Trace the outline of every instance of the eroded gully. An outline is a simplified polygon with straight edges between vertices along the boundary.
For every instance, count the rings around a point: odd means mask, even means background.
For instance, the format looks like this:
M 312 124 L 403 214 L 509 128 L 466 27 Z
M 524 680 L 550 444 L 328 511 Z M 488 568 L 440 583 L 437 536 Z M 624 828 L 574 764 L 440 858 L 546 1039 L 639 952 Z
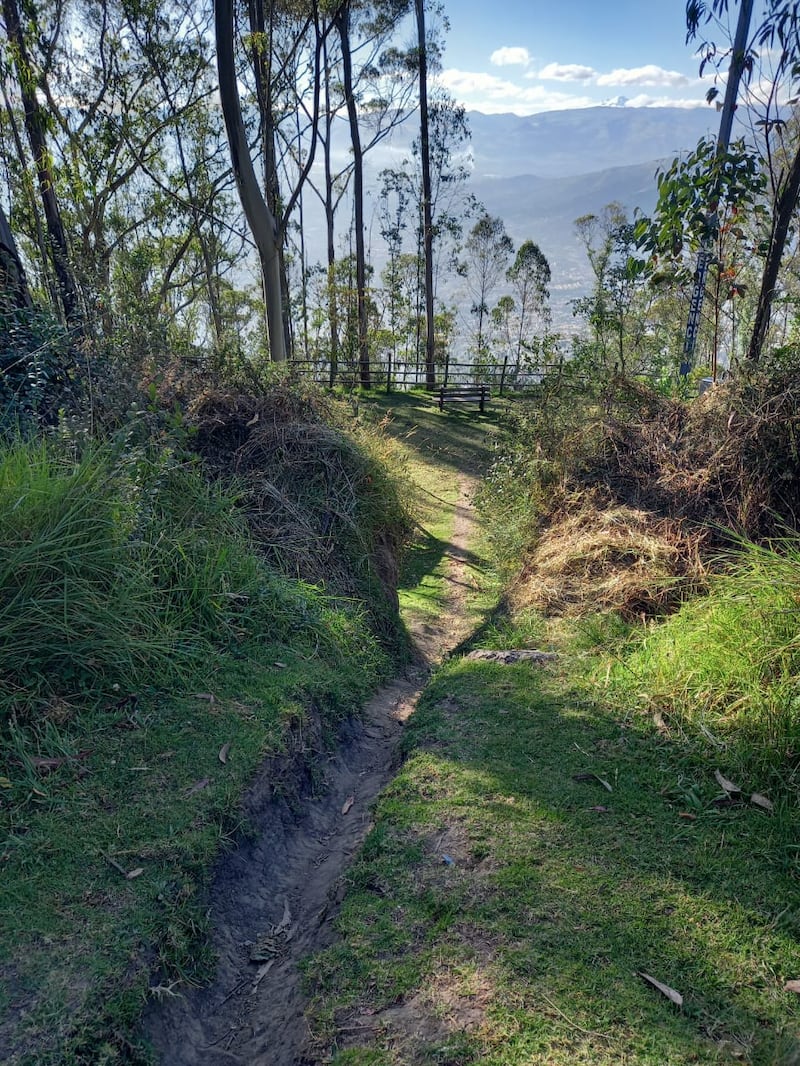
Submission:
M 260 1066 L 312 1066 L 320 1062 L 305 1017 L 305 1001 L 298 962 L 336 939 L 333 924 L 344 891 L 346 871 L 370 829 L 373 804 L 398 767 L 401 733 L 423 690 L 430 668 L 466 636 L 466 599 L 473 582 L 467 555 L 473 519 L 469 501 L 470 481 L 461 480 L 452 538 L 447 553 L 447 588 L 440 618 L 434 623 L 411 628 L 421 661 L 373 697 L 358 722 L 352 723 L 312 786 L 308 771 L 297 770 L 295 803 L 274 796 L 275 765 L 267 766 L 252 785 L 245 800 L 245 814 L 257 833 L 219 861 L 210 892 L 212 945 L 218 959 L 214 982 L 207 988 L 164 999 L 147 1012 L 144 1031 L 163 1066 L 208 1066 L 236 1062 Z

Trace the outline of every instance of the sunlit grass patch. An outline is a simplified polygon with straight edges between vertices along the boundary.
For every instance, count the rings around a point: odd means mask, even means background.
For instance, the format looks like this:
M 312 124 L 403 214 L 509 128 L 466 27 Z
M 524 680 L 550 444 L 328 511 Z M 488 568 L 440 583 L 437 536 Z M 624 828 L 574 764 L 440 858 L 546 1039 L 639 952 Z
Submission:
M 800 749 L 800 637 L 800 550 L 795 540 L 787 540 L 773 549 L 744 544 L 740 556 L 730 558 L 731 569 L 713 580 L 710 596 L 687 603 L 676 616 L 647 630 L 613 671 L 614 690 L 619 696 L 633 698 L 662 715 L 677 730 L 687 729 L 708 751 L 716 749 L 718 762 L 742 774 L 742 787 L 754 793 L 774 784 L 776 806 L 788 801 L 794 808 L 800 800 L 800 780 L 797 775 L 797 756 Z
M 379 803 L 377 826 L 358 865 L 340 922 L 343 941 L 332 950 L 331 965 L 309 967 L 310 981 L 328 1020 L 328 1038 L 342 1049 L 341 1062 L 354 1062 L 382 1047 L 387 1062 L 520 1063 L 727 1063 L 739 1060 L 789 1064 L 791 1057 L 773 1058 L 776 1039 L 789 1046 L 799 1019 L 797 1002 L 782 986 L 800 964 L 791 900 L 795 893 L 765 811 L 724 809 L 691 819 L 674 789 L 693 781 L 702 792 L 712 772 L 678 744 L 669 744 L 651 725 L 640 727 L 602 708 L 583 687 L 570 687 L 563 664 L 543 675 L 541 668 L 454 661 L 438 672 L 408 732 L 408 760 Z M 457 1049 L 437 1027 L 454 972 L 464 971 L 485 991 L 479 1023 Z M 414 1005 L 425 1021 L 421 1044 L 397 1016 L 395 1004 Z M 682 993 L 684 1005 L 679 1009 L 638 975 L 643 971 Z M 384 1026 L 350 1031 L 348 1022 L 378 1017 Z

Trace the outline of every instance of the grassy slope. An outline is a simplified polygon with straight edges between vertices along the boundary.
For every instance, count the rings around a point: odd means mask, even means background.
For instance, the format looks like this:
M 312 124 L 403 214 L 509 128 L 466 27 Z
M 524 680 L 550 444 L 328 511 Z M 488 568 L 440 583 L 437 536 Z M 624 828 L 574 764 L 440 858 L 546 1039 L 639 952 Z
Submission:
M 645 718 L 632 718 L 606 703 L 595 681 L 598 658 L 584 655 L 561 634 L 562 659 L 543 671 L 527 664 L 505 667 L 454 658 L 440 670 L 427 690 L 407 736 L 407 762 L 378 805 L 376 825 L 355 868 L 339 922 L 342 940 L 309 964 L 318 1035 L 338 1064 L 510 1064 L 748 1062 L 785 1066 L 800 1061 L 800 999 L 783 984 L 800 975 L 796 811 L 780 807 L 773 815 L 749 806 L 718 807 L 713 765 Z M 638 976 L 641 970 L 682 993 L 681 1009 Z M 436 432 L 427 440 L 429 461 L 436 462 Z M 520 639 L 506 624 L 502 643 Z M 446 456 L 442 477 L 451 475 L 452 452 Z
M 465 410 L 441 414 L 434 401 L 420 392 L 371 398 L 364 411 L 367 416 L 383 423 L 398 445 L 415 492 L 414 508 L 419 524 L 417 535 L 404 560 L 399 593 L 403 617 L 409 627 L 437 618 L 441 612 L 448 562 L 446 554 L 453 525 L 454 511 L 462 480 L 478 477 L 501 430 L 492 411 L 482 416 L 470 406 Z M 472 562 L 478 566 L 485 561 L 473 556 Z
M 186 624 L 172 638 L 203 647 L 203 655 L 171 655 L 170 688 L 154 666 L 137 687 L 116 683 L 101 651 L 88 672 L 71 646 L 71 626 L 41 625 L 53 644 L 46 672 L 63 675 L 42 678 L 41 692 L 19 710 L 8 677 L 13 655 L 4 660 L 0 746 L 0 954 L 0 1059 L 17 1063 L 99 1063 L 139 1059 L 129 1039 L 157 972 L 165 990 L 184 981 L 201 981 L 209 972 L 202 890 L 219 850 L 241 830 L 240 795 L 265 757 L 316 745 L 320 729 L 329 743 L 337 723 L 358 706 L 389 669 L 388 659 L 365 629 L 363 612 L 341 609 L 301 583 L 275 577 L 236 535 L 241 522 L 223 524 L 224 505 L 203 504 L 202 493 L 185 501 L 199 525 L 190 538 L 173 516 L 163 543 L 175 541 L 183 563 L 172 583 L 219 583 L 219 589 L 186 600 L 190 614 L 211 599 L 227 619 L 230 602 L 244 604 L 215 639 L 204 640 Z M 64 572 L 63 608 L 87 614 L 80 649 L 90 648 L 95 622 L 87 602 L 66 593 L 70 569 L 52 548 L 53 567 L 30 563 L 24 573 L 33 572 L 48 596 L 54 573 Z M 26 535 L 5 527 L 2 532 L 5 588 L 13 586 L 8 561 L 26 550 Z M 75 571 L 88 571 L 82 588 L 105 590 L 80 551 L 70 553 Z M 83 523 L 84 495 L 77 495 L 83 530 L 91 543 L 91 517 Z M 35 497 L 46 500 L 53 488 L 40 484 Z M 58 612 L 41 610 L 42 620 L 58 622 Z M 32 492 L 19 492 L 18 516 Z M 35 613 L 37 599 L 18 601 Z M 208 557 L 221 573 L 202 568 Z M 75 677 L 66 675 L 74 654 Z M 204 520 L 220 542 L 205 534 Z M 68 513 L 75 528 L 75 506 Z M 45 535 L 51 518 L 41 521 Z
M 186 679 L 205 683 L 204 691 L 167 700 L 148 695 L 121 701 L 101 726 L 91 712 L 80 713 L 38 743 L 20 735 L 7 763 L 20 799 L 6 812 L 8 832 L 2 852 L 2 886 L 0 890 L 0 952 L 4 960 L 5 989 L 0 1006 L 21 1062 L 114 1062 L 127 1048 L 127 1033 L 147 998 L 151 971 L 161 971 L 163 983 L 203 980 L 211 963 L 205 948 L 205 918 L 198 896 L 218 851 L 239 829 L 238 801 L 242 791 L 265 756 L 285 749 L 288 734 L 305 720 L 310 695 L 315 693 L 332 721 L 353 705 L 364 682 L 354 671 L 336 675 L 335 668 L 279 645 L 249 649 L 253 657 L 238 663 L 219 662 L 214 676 Z M 45 776 L 28 766 L 32 755 L 73 755 L 88 752 Z M 218 756 L 224 745 L 231 745 L 224 765 Z

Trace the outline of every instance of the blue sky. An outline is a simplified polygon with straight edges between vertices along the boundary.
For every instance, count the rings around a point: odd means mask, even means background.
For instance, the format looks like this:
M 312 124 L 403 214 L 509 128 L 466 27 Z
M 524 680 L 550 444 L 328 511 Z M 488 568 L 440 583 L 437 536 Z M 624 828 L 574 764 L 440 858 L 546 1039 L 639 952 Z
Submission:
M 711 78 L 700 80 L 694 46 L 685 44 L 685 0 L 444 0 L 450 24 L 441 79 L 453 96 L 471 110 L 525 114 L 625 100 L 627 106 L 660 106 L 703 107 Z M 716 28 L 717 39 L 724 39 L 724 30 Z M 738 5 L 732 0 L 735 18 Z

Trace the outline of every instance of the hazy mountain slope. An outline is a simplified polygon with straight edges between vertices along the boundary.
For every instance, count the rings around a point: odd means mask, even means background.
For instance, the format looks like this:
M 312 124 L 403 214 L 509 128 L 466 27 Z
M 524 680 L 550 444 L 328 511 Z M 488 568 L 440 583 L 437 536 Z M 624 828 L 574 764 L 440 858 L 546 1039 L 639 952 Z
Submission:
M 713 109 L 597 107 L 586 109 L 551 112 L 522 117 L 510 114 L 488 115 L 477 112 L 469 112 L 475 175 L 482 177 L 510 177 L 523 174 L 535 174 L 542 177 L 571 176 L 673 156 L 686 149 L 694 147 L 700 137 L 718 127 L 718 116 Z
M 538 242 L 547 256 L 553 271 L 552 296 L 557 327 L 574 329 L 571 300 L 589 290 L 591 274 L 586 257 L 575 235 L 574 220 L 581 215 L 598 212 L 610 201 L 619 201 L 632 214 L 636 207 L 651 211 L 656 197 L 655 174 L 658 164 L 694 147 L 700 137 L 718 127 L 718 116 L 713 109 L 599 107 L 588 109 L 550 112 L 524 117 L 508 114 L 488 115 L 473 111 L 468 114 L 473 139 L 463 159 L 472 175 L 463 192 L 475 195 L 493 215 L 500 216 L 517 245 L 527 238 Z M 373 265 L 378 276 L 386 260 L 376 213 L 380 171 L 384 168 L 402 169 L 417 132 L 417 120 L 413 115 L 366 156 L 367 227 Z M 305 219 L 307 247 L 312 262 L 324 259 L 324 219 L 312 197 L 307 197 Z M 439 295 L 449 303 L 468 306 L 461 279 L 451 278 L 443 282 Z M 336 130 L 334 155 L 341 164 L 349 157 L 349 141 L 344 119 Z M 339 234 L 344 234 L 350 214 L 350 201 L 345 197 L 338 216 Z M 407 237 L 412 240 L 413 223 L 409 218 Z M 342 251 L 348 246 L 339 237 Z
M 552 291 L 554 307 L 560 322 L 571 319 L 571 310 L 563 304 L 587 289 L 590 273 L 585 253 L 575 234 L 574 221 L 581 215 L 600 212 L 606 204 L 616 200 L 627 208 L 631 218 L 636 207 L 649 212 L 655 204 L 656 190 L 654 175 L 658 164 L 652 161 L 634 166 L 621 167 L 565 178 L 545 178 L 529 175 L 506 178 L 472 178 L 471 189 L 492 214 L 502 217 L 516 245 L 527 239 L 537 241 L 554 269 Z

